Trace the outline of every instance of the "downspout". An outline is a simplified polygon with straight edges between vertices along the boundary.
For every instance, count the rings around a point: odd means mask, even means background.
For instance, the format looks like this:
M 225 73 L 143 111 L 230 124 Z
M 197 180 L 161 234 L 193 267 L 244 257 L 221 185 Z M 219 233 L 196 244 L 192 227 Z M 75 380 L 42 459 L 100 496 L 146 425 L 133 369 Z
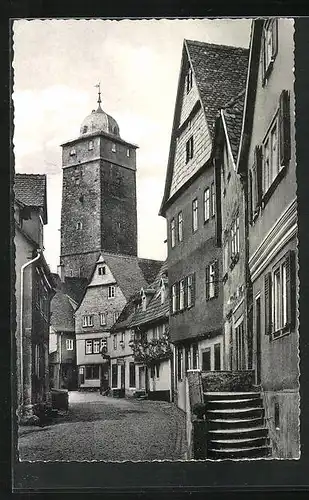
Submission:
M 37 250 L 38 254 L 35 258 L 27 262 L 21 266 L 21 277 L 20 290 L 21 294 L 20 315 L 20 364 L 21 386 L 21 406 L 23 403 L 23 392 L 24 388 L 23 379 L 23 303 L 24 295 L 23 297 L 24 289 L 24 271 L 28 266 L 32 264 L 36 261 L 41 257 L 41 250 L 39 249 Z

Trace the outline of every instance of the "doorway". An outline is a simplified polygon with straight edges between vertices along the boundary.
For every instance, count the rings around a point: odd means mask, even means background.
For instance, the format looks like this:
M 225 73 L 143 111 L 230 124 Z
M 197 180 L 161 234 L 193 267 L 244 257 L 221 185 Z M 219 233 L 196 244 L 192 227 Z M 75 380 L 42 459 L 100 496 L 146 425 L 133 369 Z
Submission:
M 145 378 L 145 367 L 143 366 L 141 367 L 139 367 L 139 388 L 140 390 L 144 390 L 146 389 Z
M 241 321 L 241 322 L 235 329 L 236 351 L 236 370 L 244 370 L 246 369 L 245 356 L 245 341 L 244 330 L 243 321 Z
M 260 297 L 259 295 L 256 299 L 255 304 L 255 320 L 256 342 L 256 383 L 259 385 L 261 382 L 261 304 Z
M 121 388 L 123 390 L 125 390 L 125 366 L 123 363 L 120 367 L 121 370 L 120 371 Z

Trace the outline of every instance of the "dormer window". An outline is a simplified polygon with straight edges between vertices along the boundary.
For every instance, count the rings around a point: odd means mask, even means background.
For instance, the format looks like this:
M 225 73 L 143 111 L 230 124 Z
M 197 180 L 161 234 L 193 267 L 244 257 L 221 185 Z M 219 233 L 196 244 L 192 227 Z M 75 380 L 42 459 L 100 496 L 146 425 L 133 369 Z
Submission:
M 99 266 L 98 269 L 98 273 L 101 277 L 102 276 L 106 274 L 106 267 L 104 266 Z
M 90 140 L 88 144 L 88 150 L 93 150 L 94 146 L 94 144 L 93 140 Z
M 88 129 L 88 126 L 84 126 L 83 129 L 83 133 L 87 133 Z
M 146 297 L 144 290 L 141 290 L 141 297 L 142 311 L 146 311 L 147 302 L 145 301 L 147 300 Z
M 193 76 L 191 67 L 189 67 L 186 76 L 186 92 L 189 93 L 192 87 L 193 81 Z
M 74 148 L 72 148 L 70 152 L 70 156 L 72 156 L 76 155 L 76 149 Z
M 126 154 L 128 158 L 129 156 L 130 158 L 130 149 L 127 148 Z
M 162 277 L 160 285 L 160 291 L 161 305 L 163 305 L 165 301 L 166 295 L 166 288 L 164 279 Z
M 116 145 L 114 142 L 112 145 L 112 152 L 116 152 Z
M 193 136 L 191 136 L 189 140 L 186 143 L 186 163 L 188 163 L 193 157 L 194 147 L 193 140 Z

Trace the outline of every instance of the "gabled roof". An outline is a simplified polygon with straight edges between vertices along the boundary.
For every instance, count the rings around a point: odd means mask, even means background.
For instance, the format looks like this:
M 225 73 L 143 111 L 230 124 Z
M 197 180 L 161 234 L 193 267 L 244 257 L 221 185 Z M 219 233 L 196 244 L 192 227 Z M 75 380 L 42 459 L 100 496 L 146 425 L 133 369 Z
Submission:
M 230 145 L 233 158 L 236 166 L 237 160 L 239 147 L 241 135 L 243 115 L 245 94 L 245 88 L 222 109 L 222 115 L 228 140 Z
M 152 283 L 156 277 L 163 263 L 163 261 L 150 259 L 138 258 L 138 263 L 146 280 L 148 284 Z
M 111 272 L 117 284 L 127 300 L 135 293 L 143 287 L 147 289 L 149 285 L 144 276 L 141 268 L 139 264 L 139 260 L 137 256 L 133 256 L 100 252 L 104 260 Z M 100 263 L 97 261 L 94 266 L 91 275 L 79 301 L 77 309 L 80 307 L 88 287 L 91 283 L 97 266 Z
M 173 167 L 175 150 L 176 134 L 180 112 L 181 102 L 181 93 L 180 89 L 183 83 L 187 59 L 191 65 L 198 91 L 201 105 L 202 105 L 211 139 L 213 139 L 215 122 L 218 111 L 232 98 L 245 86 L 247 71 L 249 50 L 244 48 L 231 46 L 212 44 L 203 42 L 188 40 L 184 40 L 180 73 L 179 77 L 172 132 L 171 136 L 169 157 L 168 161 L 164 193 L 160 209 L 159 214 L 164 216 L 167 202 L 170 198 L 170 191 L 173 175 Z M 204 167 L 202 166 L 198 171 L 194 171 L 194 177 Z M 178 191 L 172 195 L 176 196 Z
M 58 289 L 51 302 L 51 326 L 55 332 L 68 331 L 74 332 L 75 325 L 74 318 L 74 310 L 72 306 L 68 296 L 62 291 Z
M 14 181 L 14 192 L 16 200 L 24 206 L 38 208 L 42 208 L 43 212 L 43 220 L 46 225 L 47 223 L 47 204 L 46 183 L 47 183 L 45 174 L 26 174 L 16 173 Z
M 60 278 L 58 274 L 53 273 L 53 277 L 56 283 L 58 291 L 60 290 L 67 295 L 76 303 L 78 303 L 83 295 L 85 289 L 88 283 L 87 278 L 80 277 L 65 277 L 63 282 Z
M 128 328 L 129 328 L 132 318 L 135 313 L 136 308 L 136 304 L 140 296 L 139 292 L 137 292 L 130 297 L 129 300 L 123 309 L 117 320 L 111 328 L 110 332 L 114 332 Z
M 145 311 L 140 308 L 135 313 L 129 326 L 132 327 L 151 323 L 159 321 L 157 320 L 168 318 L 169 312 L 169 301 L 167 295 L 163 304 L 161 304 L 160 284 L 162 276 L 166 274 L 167 270 L 167 262 L 165 261 L 162 266 L 156 278 L 153 283 L 151 288 L 155 290 L 155 292 L 153 296 L 149 302 Z M 168 293 L 168 289 L 166 286 L 166 294 Z
M 212 135 L 214 127 L 217 112 L 245 86 L 247 73 L 249 50 L 245 48 L 232 46 L 212 44 L 204 42 L 185 40 L 200 96 L 204 108 L 208 126 Z

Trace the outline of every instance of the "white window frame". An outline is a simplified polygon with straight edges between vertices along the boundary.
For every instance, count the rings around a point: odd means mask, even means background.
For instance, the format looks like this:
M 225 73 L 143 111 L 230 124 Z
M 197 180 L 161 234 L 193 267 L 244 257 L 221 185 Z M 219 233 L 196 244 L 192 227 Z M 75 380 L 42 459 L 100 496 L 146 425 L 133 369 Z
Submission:
M 113 337 L 113 349 L 116 350 L 117 348 L 117 334 L 114 334 Z
M 171 231 L 171 247 L 174 248 L 176 243 L 176 227 L 175 218 L 172 218 L 170 225 Z
M 116 145 L 114 142 L 112 145 L 112 152 L 114 152 L 115 154 L 116 150 Z
M 187 278 L 187 305 L 186 303 L 187 308 L 188 308 L 192 306 L 192 292 L 193 282 L 192 275 L 189 275 Z
M 193 74 L 191 66 L 190 65 L 186 74 L 185 80 L 186 86 L 186 91 L 187 95 L 189 93 L 193 86 Z
M 210 189 L 208 186 L 204 191 L 204 222 L 205 222 L 209 221 L 210 217 Z
M 279 115 L 278 110 L 273 120 L 263 141 L 262 147 L 263 151 L 262 170 L 262 175 L 263 195 L 265 195 L 269 189 L 284 166 L 280 165 L 279 150 Z M 274 135 L 274 130 L 276 130 L 276 135 Z
M 106 266 L 104 265 L 99 265 L 98 268 L 98 275 L 102 276 L 105 275 L 106 275 Z
M 198 200 L 196 197 L 192 202 L 192 231 L 195 232 L 198 230 Z
M 215 297 L 215 262 L 212 262 L 209 266 L 209 299 Z
M 83 318 L 83 327 L 93 327 L 93 315 L 89 314 L 88 315 L 84 315 Z
M 179 310 L 183 310 L 185 306 L 185 281 L 183 278 L 179 283 Z
M 186 142 L 186 164 L 193 158 L 194 154 L 194 139 L 192 134 L 191 136 Z
M 88 145 L 88 150 L 93 150 L 94 148 L 94 142 L 93 140 L 89 140 Z
M 288 305 L 288 299 L 286 283 L 286 262 L 283 260 L 276 266 L 272 273 L 272 292 L 273 296 L 272 307 L 272 317 L 273 327 L 274 333 L 281 330 L 286 326 L 287 322 L 288 315 L 287 311 Z
M 119 317 L 119 313 L 118 311 L 114 311 L 113 314 L 113 322 L 116 323 L 116 321 L 117 321 Z
M 130 157 L 130 150 L 128 147 L 126 153 L 127 157 Z
M 76 224 L 76 230 L 81 230 L 83 227 L 83 225 L 81 221 L 78 221 Z
M 172 313 L 175 313 L 177 310 L 177 288 L 176 284 L 173 284 L 172 287 Z
M 92 339 L 87 339 L 89 340 L 85 340 L 85 353 L 86 355 L 93 354 L 93 346 Z
M 180 243 L 183 239 L 183 214 L 181 210 L 178 214 L 177 220 L 178 222 L 178 240 Z
M 66 350 L 71 351 L 74 349 L 74 343 L 73 339 L 66 339 Z
M 112 299 L 115 298 L 115 287 L 114 285 L 110 285 L 109 287 L 108 285 L 108 299 Z
M 75 148 L 71 148 L 70 152 L 70 156 L 75 156 L 76 154 L 76 149 Z
M 100 326 L 106 326 L 107 322 L 107 314 L 106 312 L 102 312 L 98 314 L 100 314 Z
M 216 210 L 216 200 L 215 185 L 214 180 L 211 184 L 211 215 L 212 217 L 215 216 Z
M 93 354 L 99 354 L 100 352 L 100 339 L 94 339 L 93 342 Z

